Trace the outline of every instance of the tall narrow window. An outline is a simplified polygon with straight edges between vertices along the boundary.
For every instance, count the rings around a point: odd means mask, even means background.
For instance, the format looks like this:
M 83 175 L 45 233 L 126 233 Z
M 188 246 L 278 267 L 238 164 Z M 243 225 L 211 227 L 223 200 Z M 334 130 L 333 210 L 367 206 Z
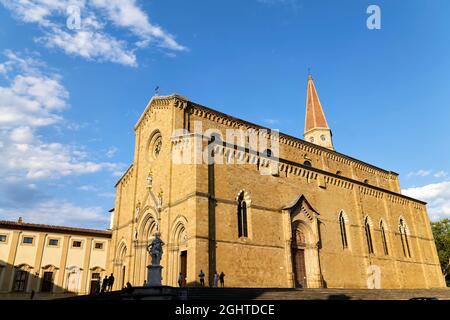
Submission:
M 344 249 L 348 248 L 348 244 L 346 226 L 345 219 L 342 212 L 341 212 L 339 216 L 339 218 L 341 237 L 342 245 Z
M 399 228 L 400 235 L 401 239 L 404 256 L 411 257 L 411 254 L 408 240 L 407 229 L 405 222 L 404 223 L 403 219 L 400 219 Z
M 385 255 L 389 255 L 389 253 L 387 243 L 386 235 L 383 221 L 381 221 L 380 224 L 380 229 L 382 241 L 384 253 Z
M 368 249 L 369 254 L 373 254 L 374 253 L 372 240 L 370 224 L 369 223 L 368 218 L 366 218 L 365 221 L 365 231 L 367 243 Z
M 247 218 L 247 205 L 245 201 L 244 200 L 244 193 L 241 193 L 238 199 L 238 206 L 237 211 L 238 221 L 238 237 L 248 237 Z
M 28 278 L 28 272 L 24 270 L 18 269 L 16 269 L 14 277 L 14 282 L 13 291 L 18 292 L 22 292 L 26 291 L 27 284 Z

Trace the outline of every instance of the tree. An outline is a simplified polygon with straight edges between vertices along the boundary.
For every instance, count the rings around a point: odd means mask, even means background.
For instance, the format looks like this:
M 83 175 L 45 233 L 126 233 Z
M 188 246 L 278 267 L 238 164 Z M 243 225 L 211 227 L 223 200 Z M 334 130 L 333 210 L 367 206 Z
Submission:
M 450 219 L 446 218 L 436 222 L 432 222 L 431 224 L 434 237 L 439 258 L 441 266 L 442 271 L 446 280 L 447 286 L 450 286 Z

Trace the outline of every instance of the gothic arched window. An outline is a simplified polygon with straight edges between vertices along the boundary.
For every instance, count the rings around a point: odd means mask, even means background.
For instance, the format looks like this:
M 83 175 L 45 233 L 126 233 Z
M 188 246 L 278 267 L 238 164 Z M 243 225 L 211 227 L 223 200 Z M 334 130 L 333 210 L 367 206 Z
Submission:
M 385 229 L 383 221 L 381 221 L 380 224 L 380 229 L 382 241 L 384 253 L 385 255 L 389 255 L 389 251 L 388 249 L 386 236 Z
M 238 222 L 238 237 L 248 237 L 247 218 L 247 205 L 244 199 L 244 194 L 243 192 L 239 195 L 238 200 L 237 214 Z
M 402 245 L 404 256 L 407 257 L 405 256 L 411 257 L 411 255 L 408 238 L 407 231 L 407 227 L 403 219 L 400 219 L 399 225 L 399 229 Z
M 372 239 L 371 232 L 371 228 L 370 226 L 368 217 L 366 217 L 365 222 L 365 232 L 368 249 L 369 254 L 373 254 L 374 252 Z
M 342 212 L 341 212 L 339 216 L 339 220 L 341 236 L 342 245 L 344 249 L 348 248 L 347 232 L 346 228 L 346 224 L 344 216 Z

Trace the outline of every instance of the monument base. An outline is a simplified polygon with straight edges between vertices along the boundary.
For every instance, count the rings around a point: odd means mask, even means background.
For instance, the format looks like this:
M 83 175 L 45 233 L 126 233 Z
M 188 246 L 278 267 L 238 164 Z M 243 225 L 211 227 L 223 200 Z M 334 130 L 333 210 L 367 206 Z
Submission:
M 158 287 L 162 286 L 162 269 L 163 267 L 159 265 L 149 265 L 148 267 L 147 265 L 148 273 L 146 287 Z

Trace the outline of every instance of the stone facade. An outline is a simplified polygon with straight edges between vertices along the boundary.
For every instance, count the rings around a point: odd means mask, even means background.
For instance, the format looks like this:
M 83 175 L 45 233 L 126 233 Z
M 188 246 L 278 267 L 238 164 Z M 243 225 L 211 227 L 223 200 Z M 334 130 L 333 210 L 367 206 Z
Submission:
M 50 294 L 70 293 L 81 294 L 87 294 L 96 288 L 96 283 L 106 275 L 106 266 L 110 249 L 111 232 L 104 230 L 96 230 L 54 226 L 8 221 L 0 221 L 0 289 L 1 297 L 8 293 L 22 294 L 33 291 L 37 293 L 44 292 Z
M 438 259 L 425 203 L 402 195 L 397 174 L 357 160 L 326 147 L 280 133 L 267 132 L 263 134 L 269 145 L 278 137 L 277 161 L 245 145 L 235 147 L 220 139 L 211 140 L 211 136 L 220 133 L 225 137 L 227 129 L 240 129 L 246 132 L 263 132 L 265 128 L 230 116 L 197 104 L 177 95 L 152 98 L 134 128 L 136 137 L 133 163 L 116 185 L 116 198 L 112 224 L 113 231 L 108 272 L 114 272 L 116 279 L 115 289 L 120 288 L 129 280 L 134 286 L 144 284 L 150 260 L 146 248 L 158 229 L 165 244 L 161 265 L 164 285 L 176 286 L 179 273 L 185 274 L 186 285 L 196 285 L 199 271 L 203 270 L 210 282 L 214 271 L 225 272 L 225 286 L 246 287 L 294 287 L 365 288 L 373 286 L 384 288 L 435 288 L 445 286 Z M 174 155 L 184 156 L 188 145 L 193 149 L 214 150 L 214 157 L 225 157 L 232 160 L 240 160 L 240 164 L 176 163 Z M 245 206 L 246 224 L 245 232 L 238 224 L 241 218 Z M 194 127 L 200 123 L 203 130 L 199 134 Z M 187 130 L 183 134 L 178 134 L 180 128 Z

